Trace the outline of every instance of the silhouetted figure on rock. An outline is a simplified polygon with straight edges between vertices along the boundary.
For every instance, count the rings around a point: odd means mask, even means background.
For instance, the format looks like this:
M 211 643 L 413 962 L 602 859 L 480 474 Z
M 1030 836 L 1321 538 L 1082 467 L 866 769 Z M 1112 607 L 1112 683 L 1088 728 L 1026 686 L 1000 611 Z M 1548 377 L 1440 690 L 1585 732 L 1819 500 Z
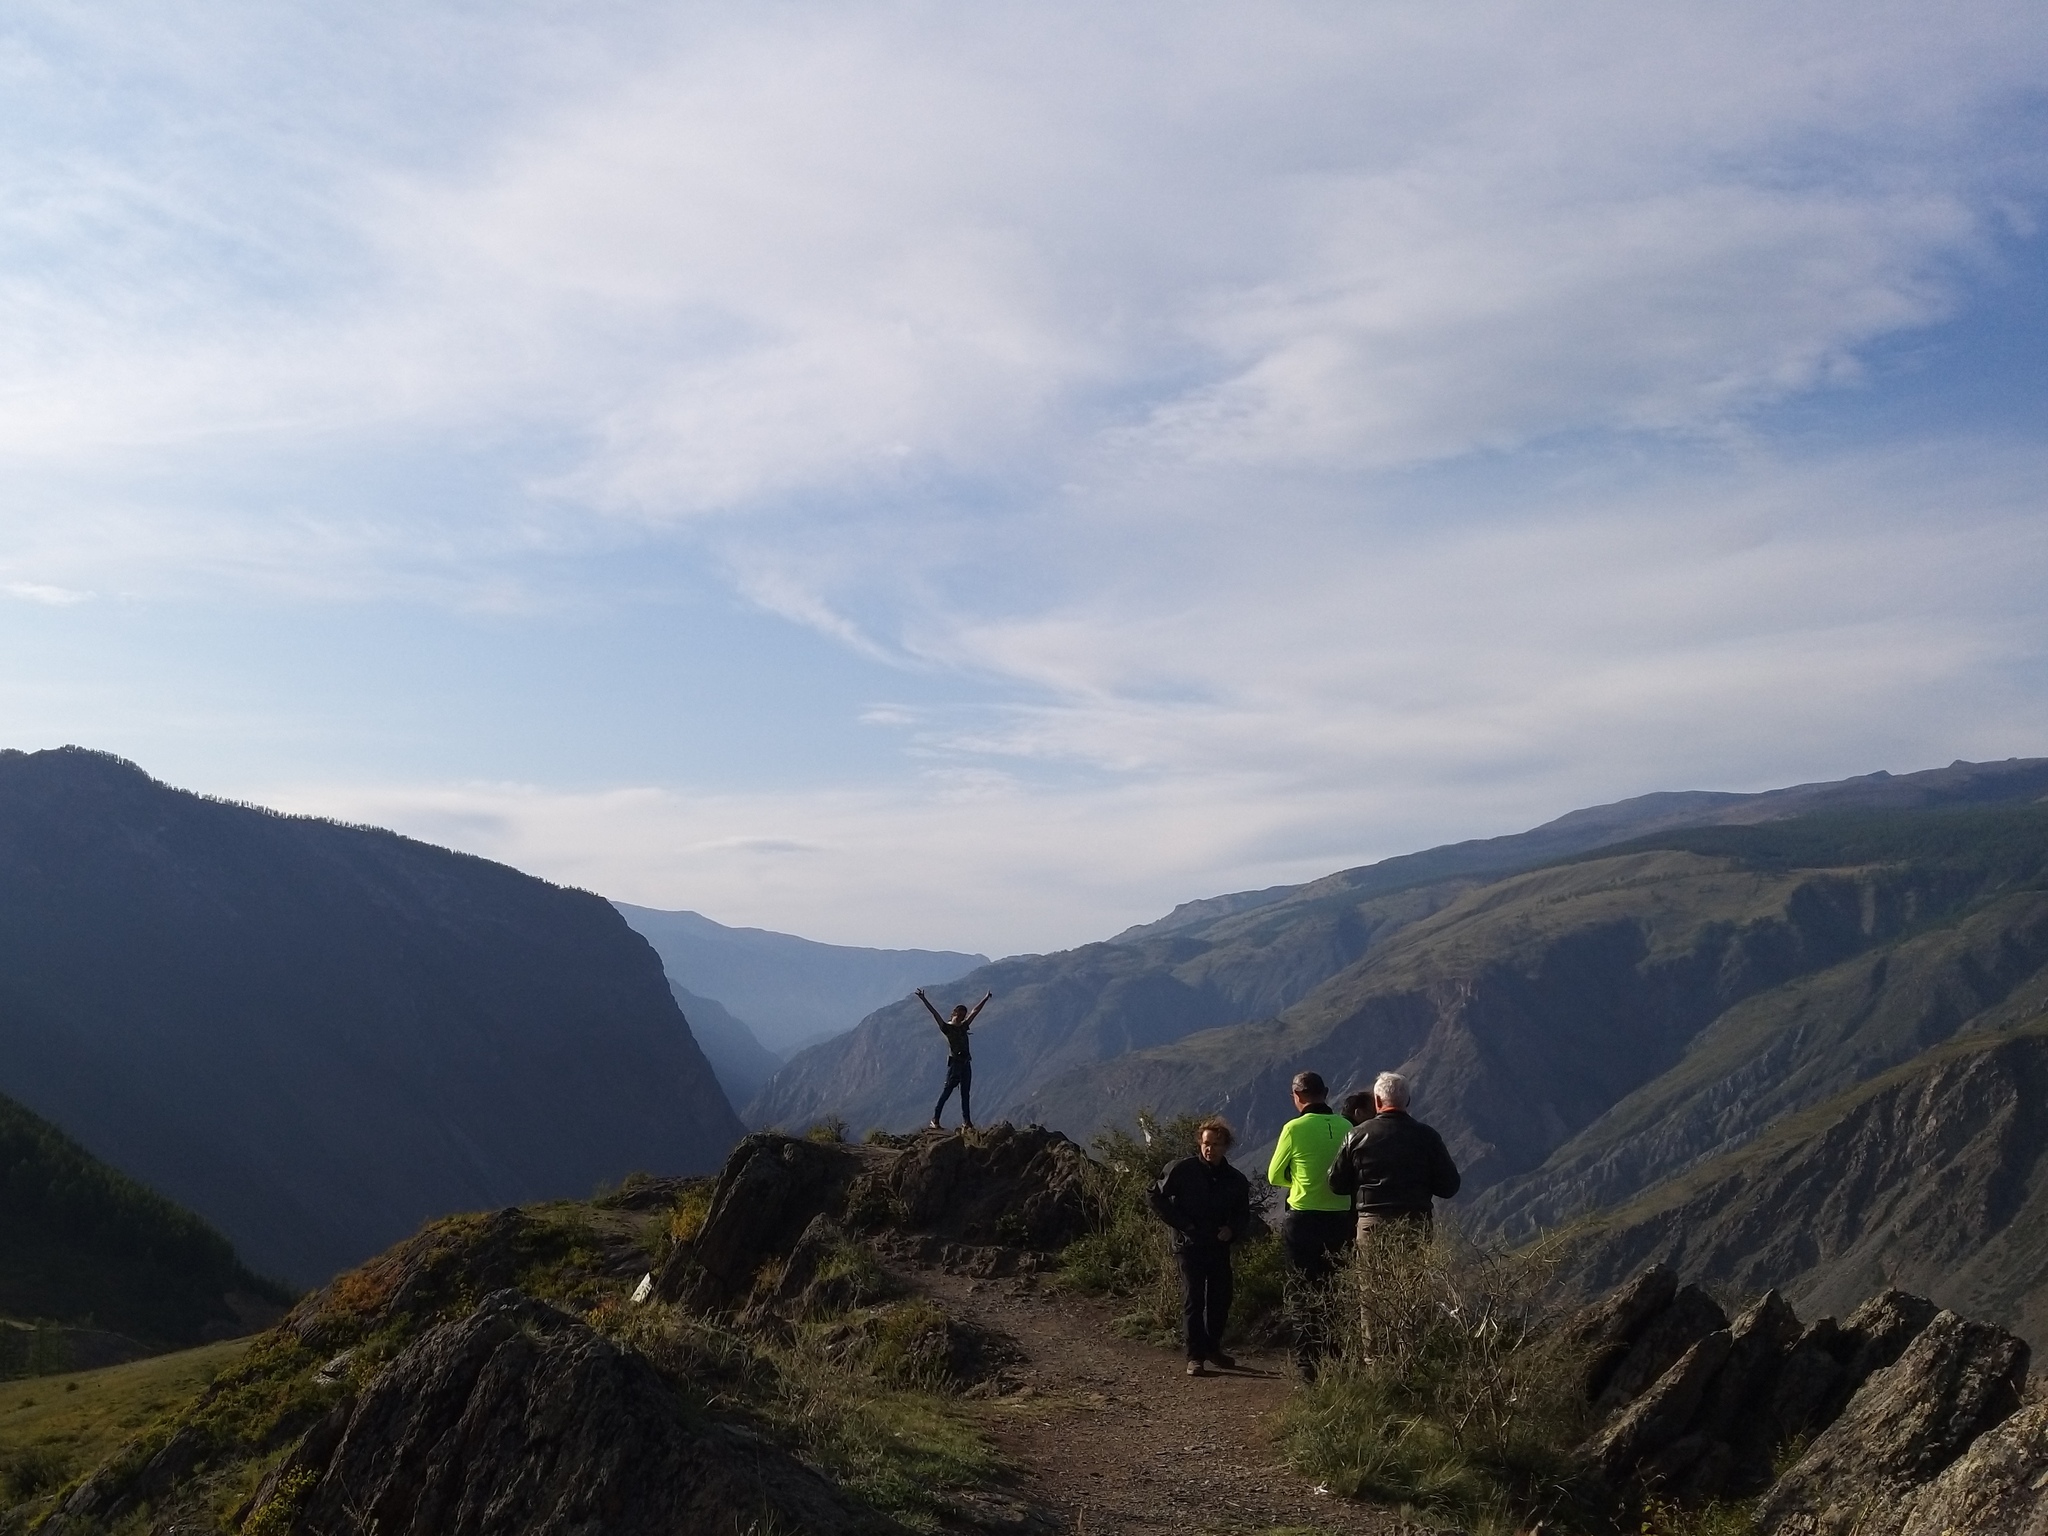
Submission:
M 920 987 L 914 994 L 931 1015 L 948 1042 L 949 1052 L 945 1085 L 934 1109 L 930 1124 L 930 1129 L 940 1129 L 942 1110 L 957 1086 L 959 1091 L 963 1125 L 971 1128 L 973 1124 L 970 1101 L 972 1075 L 969 1030 L 974 1020 L 993 995 L 990 991 L 970 1010 L 963 1004 L 955 1005 L 949 1016 L 942 1016 Z

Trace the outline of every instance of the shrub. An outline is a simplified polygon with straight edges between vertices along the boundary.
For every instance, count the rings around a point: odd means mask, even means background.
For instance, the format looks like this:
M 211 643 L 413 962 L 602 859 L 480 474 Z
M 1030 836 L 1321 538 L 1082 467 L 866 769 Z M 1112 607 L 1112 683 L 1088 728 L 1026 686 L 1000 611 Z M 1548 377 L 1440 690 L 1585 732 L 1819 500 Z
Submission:
M 804 1139 L 815 1143 L 828 1144 L 839 1144 L 845 1142 L 847 1126 L 843 1118 L 834 1115 L 824 1117 L 810 1125 L 804 1133 Z
M 69 1459 L 62 1450 L 52 1446 L 31 1445 L 12 1452 L 0 1461 L 0 1492 L 4 1492 L 8 1503 L 24 1503 L 60 1488 L 70 1479 L 72 1469 Z
M 1568 1454 L 1587 1429 L 1581 1363 L 1561 1340 L 1544 1300 L 1551 1263 L 1541 1249 L 1506 1256 L 1481 1253 L 1443 1231 L 1433 1236 L 1392 1234 L 1355 1251 L 1326 1298 L 1335 1356 L 1289 1406 L 1285 1434 L 1296 1465 L 1346 1495 L 1370 1497 L 1486 1527 L 1552 1517 L 1578 1499 Z

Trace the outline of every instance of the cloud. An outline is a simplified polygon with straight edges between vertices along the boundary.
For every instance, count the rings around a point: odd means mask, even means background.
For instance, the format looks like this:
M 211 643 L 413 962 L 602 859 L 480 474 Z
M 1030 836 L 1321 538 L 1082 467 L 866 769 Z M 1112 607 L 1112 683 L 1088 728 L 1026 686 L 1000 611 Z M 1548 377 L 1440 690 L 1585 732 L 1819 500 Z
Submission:
M 88 601 L 93 594 L 48 584 L 13 582 L 0 588 L 8 595 L 19 600 L 45 606 L 64 607 Z

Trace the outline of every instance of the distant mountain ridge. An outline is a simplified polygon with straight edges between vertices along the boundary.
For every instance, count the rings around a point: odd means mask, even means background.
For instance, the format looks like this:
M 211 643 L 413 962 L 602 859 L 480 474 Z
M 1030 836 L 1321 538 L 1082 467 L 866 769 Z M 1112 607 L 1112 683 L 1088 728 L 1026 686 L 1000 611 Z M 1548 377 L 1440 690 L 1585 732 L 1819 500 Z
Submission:
M 655 947 L 672 982 L 699 997 L 716 1001 L 778 1057 L 855 1026 L 872 1009 L 905 996 L 917 985 L 942 985 L 989 960 L 984 955 L 942 951 L 877 949 L 828 944 L 764 929 L 727 927 L 692 911 L 667 911 L 614 902 L 628 923 Z
M 0 753 L 0 1088 L 103 1159 L 215 1224 L 258 1271 L 314 1284 L 444 1213 L 577 1195 L 638 1169 L 684 1172 L 714 1169 L 742 1130 L 675 1004 L 656 954 L 603 899 L 394 834 L 231 805 L 175 790 L 107 754 L 72 749 Z
M 1276 1017 L 1399 932 L 1482 883 L 1645 835 L 1690 826 L 1752 824 L 1829 809 L 1933 807 L 2007 803 L 2048 794 L 2048 759 L 2016 759 L 1894 775 L 1885 772 L 1761 793 L 1661 792 L 1570 813 L 1525 833 L 1453 844 L 1333 874 L 1311 883 L 1185 903 L 1166 919 L 1127 930 L 1112 940 L 1050 955 L 1014 957 L 972 971 L 952 984 L 964 995 L 993 990 L 997 997 L 976 1033 L 977 1114 L 1033 1116 L 1084 1137 L 1101 1122 L 1050 1085 L 1067 1073 L 1077 1083 L 1126 1053 L 1165 1046 L 1201 1031 Z M 878 1009 L 849 1034 L 797 1054 L 744 1111 L 749 1124 L 802 1125 L 824 1114 L 837 1114 L 855 1126 L 905 1127 L 926 1117 L 940 1081 L 932 1026 L 914 1002 L 902 999 Z

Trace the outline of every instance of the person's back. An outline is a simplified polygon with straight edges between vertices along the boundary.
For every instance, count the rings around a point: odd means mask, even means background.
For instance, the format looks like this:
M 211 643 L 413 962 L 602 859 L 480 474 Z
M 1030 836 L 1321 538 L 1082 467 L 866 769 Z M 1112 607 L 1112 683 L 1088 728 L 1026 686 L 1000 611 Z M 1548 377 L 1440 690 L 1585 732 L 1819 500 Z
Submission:
M 1282 1245 L 1296 1278 L 1291 1304 L 1295 1314 L 1295 1359 L 1304 1376 L 1313 1379 L 1322 1356 L 1328 1352 L 1327 1292 L 1338 1262 L 1351 1241 L 1353 1221 L 1349 1196 L 1332 1190 L 1326 1174 L 1352 1125 L 1328 1108 L 1326 1085 L 1317 1073 L 1305 1072 L 1296 1075 L 1291 1088 L 1297 1116 L 1283 1127 L 1268 1168 L 1268 1183 L 1288 1189 L 1288 1212 L 1281 1225 Z
M 1316 1098 L 1303 1107 L 1297 1099 L 1302 1112 L 1283 1126 L 1269 1165 L 1268 1183 L 1288 1189 L 1286 1204 L 1291 1211 L 1350 1211 L 1350 1198 L 1331 1189 L 1327 1176 L 1332 1160 L 1353 1128 L 1350 1122 Z
M 1375 1084 L 1378 1113 L 1351 1132 L 1329 1165 L 1328 1180 L 1333 1191 L 1355 1196 L 1361 1237 L 1373 1226 L 1387 1221 L 1428 1222 L 1433 1219 L 1433 1199 L 1454 1197 L 1461 1184 L 1460 1175 L 1439 1133 L 1408 1114 L 1409 1089 L 1405 1079 L 1394 1073 L 1383 1073 Z

